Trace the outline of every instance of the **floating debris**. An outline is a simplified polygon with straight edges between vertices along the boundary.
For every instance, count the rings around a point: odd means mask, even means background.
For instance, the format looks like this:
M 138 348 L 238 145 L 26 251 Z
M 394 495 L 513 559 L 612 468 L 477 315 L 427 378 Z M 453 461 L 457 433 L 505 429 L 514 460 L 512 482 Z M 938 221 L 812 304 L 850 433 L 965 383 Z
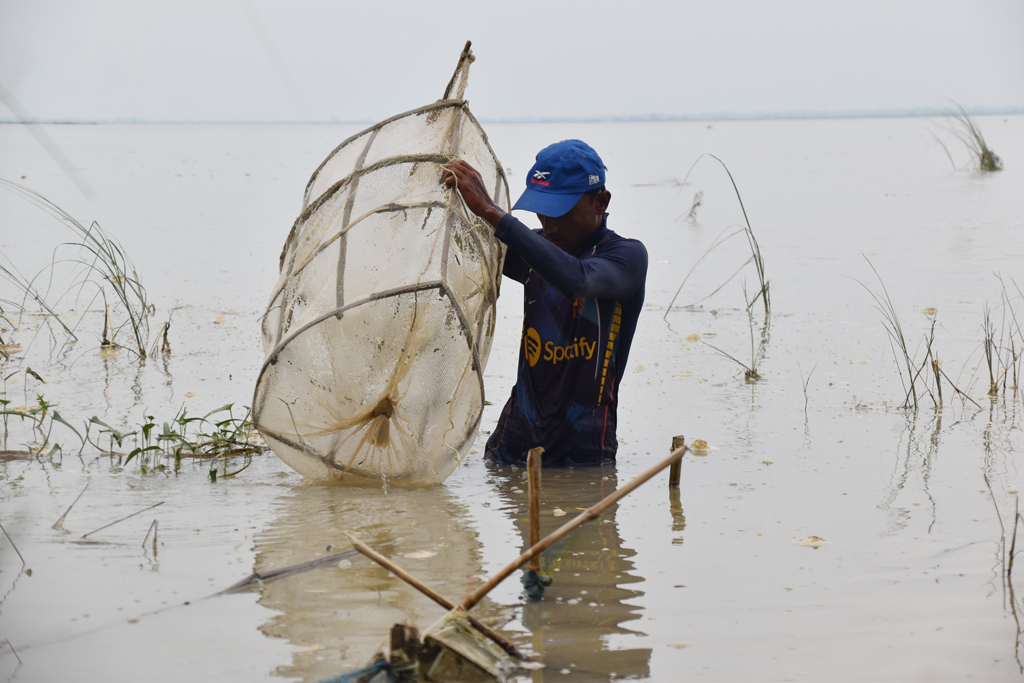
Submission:
M 410 559 L 424 559 L 436 556 L 438 552 L 424 550 L 420 550 L 404 554 L 403 557 Z
M 809 537 L 802 539 L 792 541 L 795 544 L 807 547 L 817 548 L 823 545 L 831 543 L 820 537 L 816 536 L 809 536 Z

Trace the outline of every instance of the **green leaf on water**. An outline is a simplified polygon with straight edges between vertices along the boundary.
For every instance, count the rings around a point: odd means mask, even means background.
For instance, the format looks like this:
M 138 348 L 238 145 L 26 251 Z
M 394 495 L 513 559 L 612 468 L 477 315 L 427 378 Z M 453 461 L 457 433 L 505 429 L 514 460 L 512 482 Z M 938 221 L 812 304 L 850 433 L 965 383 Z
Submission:
M 202 419 L 208 418 L 209 416 L 219 412 L 225 411 L 229 411 L 233 408 L 233 403 L 230 403 L 211 411 L 204 415 Z
M 58 412 L 54 411 L 52 415 L 52 420 L 59 422 L 63 424 L 73 431 L 79 438 L 82 444 L 86 443 L 84 439 L 77 429 L 60 416 Z
M 161 447 L 157 446 L 150 446 L 143 448 L 136 448 L 130 452 L 124 463 L 126 465 L 137 455 L 150 451 L 154 450 L 159 451 Z

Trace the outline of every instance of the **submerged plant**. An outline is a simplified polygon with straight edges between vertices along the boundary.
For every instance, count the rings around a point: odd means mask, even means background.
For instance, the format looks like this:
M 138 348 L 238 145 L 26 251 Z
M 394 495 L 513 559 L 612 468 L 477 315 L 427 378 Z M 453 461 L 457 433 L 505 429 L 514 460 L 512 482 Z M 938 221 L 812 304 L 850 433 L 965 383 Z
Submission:
M 962 105 L 954 102 L 955 109 L 946 109 L 944 115 L 947 122 L 943 127 L 965 145 L 978 169 L 984 172 L 993 172 L 1002 170 L 1003 164 L 999 156 L 988 146 L 980 129 L 972 117 Z M 952 157 L 946 149 L 947 154 L 952 162 Z

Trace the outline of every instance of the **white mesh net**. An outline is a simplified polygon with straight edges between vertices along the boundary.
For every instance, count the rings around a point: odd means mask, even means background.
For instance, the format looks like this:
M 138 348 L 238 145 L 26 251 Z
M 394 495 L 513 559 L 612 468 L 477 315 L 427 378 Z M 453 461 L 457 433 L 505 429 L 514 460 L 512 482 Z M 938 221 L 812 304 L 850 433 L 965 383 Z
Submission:
M 484 397 L 483 372 L 491 346 L 504 251 L 488 226 L 465 208 L 457 192 L 445 188 L 441 164 L 457 158 L 466 160 L 482 174 L 498 206 L 509 209 L 507 179 L 482 130 L 462 98 L 471 55 L 466 47 L 452 82 L 459 85 L 453 97 L 388 119 L 344 141 L 318 168 L 307 186 L 303 209 L 284 244 L 279 277 L 262 324 L 266 359 L 257 382 L 253 406 L 256 426 L 279 457 L 307 478 L 362 483 L 428 484 L 445 480 L 468 450 L 479 427 Z

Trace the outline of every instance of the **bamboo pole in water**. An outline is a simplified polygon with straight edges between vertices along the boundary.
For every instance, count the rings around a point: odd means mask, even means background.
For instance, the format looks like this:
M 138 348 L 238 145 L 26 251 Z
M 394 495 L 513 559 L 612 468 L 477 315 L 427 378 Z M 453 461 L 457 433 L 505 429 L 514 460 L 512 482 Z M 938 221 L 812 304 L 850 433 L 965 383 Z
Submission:
M 455 604 L 391 561 L 378 553 L 360 541 L 347 535 L 352 544 L 354 549 L 373 561 L 382 566 L 438 604 L 451 611 L 456 608 Z M 475 618 L 467 614 L 466 618 L 475 628 L 498 645 L 510 655 L 520 660 L 525 659 L 512 643 Z
M 681 461 L 677 460 L 671 465 L 669 475 L 669 487 L 678 487 L 680 482 L 681 468 Z M 685 446 L 685 439 L 683 435 L 673 437 L 670 452 L 673 452 Z
M 544 447 L 536 447 L 529 451 L 527 459 L 529 494 L 529 547 L 535 546 L 540 540 L 540 500 L 541 478 L 541 461 Z M 539 569 L 540 554 L 530 557 L 529 564 L 530 568 Z
M 461 607 L 468 611 L 492 590 L 516 570 L 527 563 L 534 557 L 585 523 L 597 517 L 608 508 L 646 482 L 667 467 L 681 459 L 688 449 L 685 445 L 669 454 L 670 455 L 635 478 L 620 489 L 609 495 L 525 551 L 519 558 L 508 565 L 462 601 Z

